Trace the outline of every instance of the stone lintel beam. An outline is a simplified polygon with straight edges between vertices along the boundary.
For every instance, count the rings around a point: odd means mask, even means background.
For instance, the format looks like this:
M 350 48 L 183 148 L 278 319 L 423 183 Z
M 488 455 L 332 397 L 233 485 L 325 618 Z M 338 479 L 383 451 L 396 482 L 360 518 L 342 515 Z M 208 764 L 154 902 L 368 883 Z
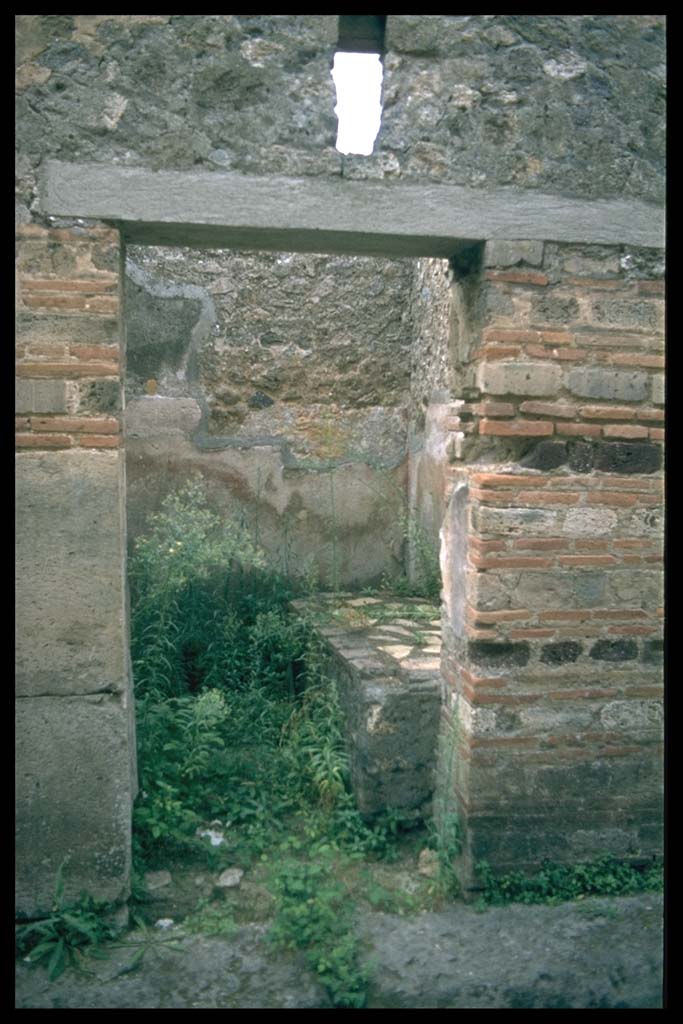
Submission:
M 205 171 L 161 171 L 102 164 L 87 165 L 48 161 L 42 185 L 42 212 L 55 217 L 94 219 L 117 225 L 128 243 L 368 254 L 395 256 L 450 256 L 478 239 L 530 240 L 633 245 L 658 248 L 664 245 L 664 208 L 632 199 L 585 200 L 510 188 L 488 190 L 441 184 L 407 184 L 337 179 L 261 177 Z

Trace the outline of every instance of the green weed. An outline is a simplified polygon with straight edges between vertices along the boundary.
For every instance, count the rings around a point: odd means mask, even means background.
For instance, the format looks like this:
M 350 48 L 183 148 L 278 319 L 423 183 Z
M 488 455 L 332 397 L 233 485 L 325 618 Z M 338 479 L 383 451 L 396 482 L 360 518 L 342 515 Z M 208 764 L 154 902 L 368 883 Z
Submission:
M 326 990 L 335 1007 L 360 1008 L 365 1006 L 368 971 L 360 964 L 358 943 L 354 933 L 351 906 L 346 888 L 337 878 L 330 858 L 332 851 L 322 847 L 317 850 L 318 859 L 312 863 L 285 859 L 271 877 L 271 889 L 277 901 L 277 914 L 268 938 L 280 947 L 304 950 L 310 966 Z
M 413 509 L 404 513 L 399 522 L 399 531 L 405 546 L 407 563 L 403 574 L 393 576 L 385 579 L 383 585 L 397 594 L 415 597 L 421 597 L 434 602 L 439 601 L 442 585 L 438 542 L 433 539 L 418 521 L 415 509 Z
M 224 906 L 213 904 L 206 900 L 202 900 L 196 910 L 183 921 L 184 929 L 194 934 L 202 934 L 212 936 L 225 936 L 229 937 L 235 934 L 238 928 L 231 911 Z
M 635 866 L 606 855 L 588 863 L 560 865 L 545 861 L 542 867 L 536 874 L 528 876 L 520 872 L 496 875 L 485 861 L 477 865 L 477 873 L 483 886 L 482 901 L 487 905 L 499 905 L 513 902 L 552 904 L 584 898 L 588 896 L 616 896 L 629 895 L 641 892 L 661 890 L 663 883 L 661 862 L 654 860 L 645 866 Z
M 64 895 L 63 862 L 57 871 L 54 902 L 50 916 L 41 920 L 18 926 L 15 931 L 15 941 L 16 955 L 31 963 L 46 962 L 50 982 L 56 980 L 69 965 L 83 970 L 85 957 L 102 957 L 101 945 L 115 936 L 116 932 L 106 915 L 111 909 L 107 902 L 99 901 L 84 893 L 76 902 L 66 903 Z

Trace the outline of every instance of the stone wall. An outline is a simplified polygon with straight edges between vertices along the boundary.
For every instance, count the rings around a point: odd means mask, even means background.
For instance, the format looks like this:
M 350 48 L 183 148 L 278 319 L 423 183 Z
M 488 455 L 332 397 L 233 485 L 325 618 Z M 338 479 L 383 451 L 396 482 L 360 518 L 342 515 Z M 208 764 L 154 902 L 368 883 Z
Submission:
M 500 185 L 516 185 L 549 193 L 598 197 L 631 195 L 653 200 L 663 199 L 665 146 L 664 121 L 664 17 L 656 15 L 464 15 L 389 15 L 387 20 L 383 123 L 376 160 L 379 172 L 405 179 L 450 182 L 484 188 Z M 365 163 L 360 175 L 372 173 Z
M 157 507 L 163 496 L 193 473 L 201 475 L 217 508 L 244 519 L 278 565 L 300 570 L 315 566 L 324 583 L 367 584 L 400 571 L 402 554 L 399 524 L 404 507 L 412 321 L 409 301 L 413 262 L 362 257 L 187 250 L 131 247 L 127 255 L 126 296 L 127 359 L 126 370 L 129 540 L 141 531 L 146 513 Z
M 382 125 L 373 157 L 342 157 L 336 150 L 335 92 L 329 70 L 339 32 L 335 15 L 22 15 L 18 17 L 18 197 L 24 216 L 36 211 L 36 173 L 46 157 L 168 169 L 232 170 L 252 175 L 314 175 L 457 183 L 485 189 L 501 184 L 582 197 L 632 196 L 660 202 L 664 194 L 664 17 L 660 15 L 387 15 Z

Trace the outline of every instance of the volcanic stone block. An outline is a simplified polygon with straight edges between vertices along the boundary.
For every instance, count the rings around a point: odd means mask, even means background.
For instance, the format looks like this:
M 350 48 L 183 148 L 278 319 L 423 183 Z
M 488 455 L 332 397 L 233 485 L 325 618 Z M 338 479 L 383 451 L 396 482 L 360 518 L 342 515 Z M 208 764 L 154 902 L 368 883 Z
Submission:
M 549 644 L 543 646 L 540 657 L 541 661 L 547 664 L 558 665 L 570 662 L 575 662 L 582 651 L 582 644 L 574 641 L 563 641 Z
M 426 683 L 400 681 L 395 678 L 356 678 L 354 685 L 348 675 L 339 674 L 340 699 L 346 713 L 353 793 L 360 813 L 371 815 L 390 808 L 405 810 L 419 809 L 431 796 L 434 785 L 434 766 L 440 706 L 440 685 L 437 677 Z
M 521 464 L 526 467 L 545 471 L 555 469 L 567 462 L 567 446 L 566 442 L 541 441 L 521 460 Z
M 637 643 L 632 639 L 617 640 L 599 639 L 591 649 L 590 654 L 591 658 L 596 660 L 611 661 L 617 661 L 632 660 L 636 658 L 638 652 Z
M 642 661 L 648 663 L 661 663 L 663 659 L 663 640 L 655 638 L 644 641 L 641 659 Z
M 635 473 L 650 473 L 658 471 L 662 464 L 662 451 L 661 446 L 647 442 L 635 443 L 609 442 L 600 442 L 596 444 L 595 457 L 595 468 L 605 472 L 614 472 L 622 474 Z
M 468 643 L 468 653 L 474 663 L 492 668 L 501 668 L 526 665 L 530 656 L 530 648 L 527 642 L 516 643 L 480 640 L 475 640 Z

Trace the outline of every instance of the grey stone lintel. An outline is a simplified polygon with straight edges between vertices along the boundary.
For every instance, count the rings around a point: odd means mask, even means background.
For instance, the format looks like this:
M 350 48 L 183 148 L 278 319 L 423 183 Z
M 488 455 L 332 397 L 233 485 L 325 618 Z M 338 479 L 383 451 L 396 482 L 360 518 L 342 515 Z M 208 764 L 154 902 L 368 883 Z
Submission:
M 126 242 L 138 244 L 324 252 L 416 257 L 421 256 L 448 257 L 475 241 L 494 239 L 619 244 L 658 248 L 664 245 L 664 208 L 632 199 L 584 200 L 510 188 L 483 190 L 445 184 L 407 184 L 337 179 L 262 177 L 203 171 L 161 171 L 101 164 L 87 165 L 48 161 L 41 187 L 42 212 L 53 217 L 93 219 L 117 225 Z

